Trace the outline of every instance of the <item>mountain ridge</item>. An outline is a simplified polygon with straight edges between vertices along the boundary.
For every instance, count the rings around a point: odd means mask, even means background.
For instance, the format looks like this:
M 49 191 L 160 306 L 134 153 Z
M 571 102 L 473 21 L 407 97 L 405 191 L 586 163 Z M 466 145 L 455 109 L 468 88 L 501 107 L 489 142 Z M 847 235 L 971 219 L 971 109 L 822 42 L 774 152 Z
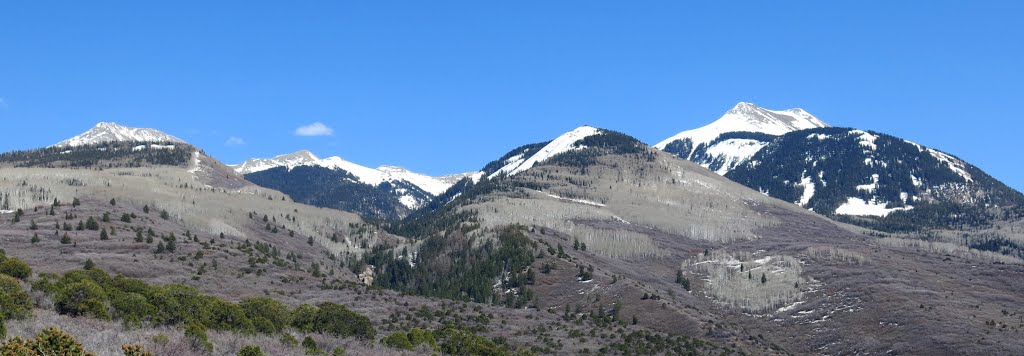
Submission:
M 185 141 L 173 136 L 151 128 L 137 128 L 120 125 L 113 122 L 99 122 L 91 129 L 81 134 L 60 142 L 50 147 L 72 147 L 111 142 L 139 142 L 162 143 L 186 143 Z

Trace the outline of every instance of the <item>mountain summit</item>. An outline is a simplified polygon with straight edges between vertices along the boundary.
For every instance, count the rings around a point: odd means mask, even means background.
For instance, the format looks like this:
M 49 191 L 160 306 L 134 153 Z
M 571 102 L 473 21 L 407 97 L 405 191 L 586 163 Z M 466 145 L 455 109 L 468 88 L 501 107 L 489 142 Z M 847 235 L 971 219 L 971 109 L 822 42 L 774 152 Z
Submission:
M 778 136 L 789 132 L 806 129 L 828 127 L 830 126 L 801 108 L 795 108 L 781 111 L 769 110 L 748 102 L 740 102 L 717 120 L 701 128 L 681 132 L 660 142 L 653 147 L 664 149 L 669 144 L 675 141 L 689 139 L 695 146 L 709 143 L 725 133 L 732 132 L 752 132 Z
M 185 141 L 160 131 L 148 128 L 136 128 L 123 126 L 112 122 L 100 122 L 94 127 L 86 132 L 54 145 L 54 147 L 72 147 L 111 142 L 168 142 L 185 143 Z
M 776 136 L 799 130 L 829 127 L 829 125 L 802 109 L 797 108 L 779 111 L 769 110 L 750 103 L 741 102 L 727 112 L 719 119 L 703 127 L 681 132 L 658 143 L 654 147 L 692 161 L 723 175 L 738 165 L 748 160 Z

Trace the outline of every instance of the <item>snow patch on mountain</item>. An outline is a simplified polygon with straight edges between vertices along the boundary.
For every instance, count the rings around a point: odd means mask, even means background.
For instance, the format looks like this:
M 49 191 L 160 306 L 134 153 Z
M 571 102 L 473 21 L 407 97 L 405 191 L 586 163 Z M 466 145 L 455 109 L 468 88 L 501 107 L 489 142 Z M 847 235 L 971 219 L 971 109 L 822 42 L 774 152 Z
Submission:
M 877 146 L 875 142 L 879 136 L 860 130 L 852 130 L 851 133 L 860 135 L 860 145 L 873 151 L 877 150 Z
M 877 190 L 879 181 L 879 174 L 875 173 L 877 174 L 872 174 L 871 178 L 873 183 L 860 185 L 856 186 L 856 190 L 871 193 L 875 192 Z
M 972 176 L 967 171 L 964 162 L 940 151 L 928 148 L 927 151 L 935 158 L 946 165 L 951 170 L 962 177 L 968 182 L 973 181 Z
M 148 128 L 136 128 L 123 126 L 112 122 L 100 122 L 93 128 L 79 135 L 53 145 L 52 147 L 72 147 L 88 145 L 111 142 L 169 142 L 186 143 L 183 140 L 157 130 Z
M 797 184 L 803 187 L 803 192 L 799 201 L 795 203 L 801 206 L 806 206 L 814 195 L 815 193 L 815 184 L 811 177 L 806 176 L 806 171 L 805 171 L 800 183 Z
M 729 139 L 718 143 L 707 149 L 706 153 L 713 157 L 719 158 L 723 160 L 722 166 L 717 169 L 716 173 L 723 175 L 739 164 L 747 160 L 769 143 L 750 139 Z
M 912 206 L 893 208 L 887 208 L 887 202 L 878 202 L 874 200 L 866 201 L 860 198 L 851 197 L 847 199 L 847 201 L 835 210 L 835 214 L 857 216 L 871 216 L 884 217 L 895 211 L 902 211 L 914 209 Z
M 536 164 L 543 162 L 557 155 L 577 148 L 576 143 L 585 138 L 600 133 L 600 130 L 589 126 L 582 126 L 566 133 L 560 136 L 546 145 L 537 152 L 528 158 L 518 155 L 506 160 L 507 164 L 497 171 L 488 176 L 489 179 L 505 174 L 511 176 L 532 168 Z

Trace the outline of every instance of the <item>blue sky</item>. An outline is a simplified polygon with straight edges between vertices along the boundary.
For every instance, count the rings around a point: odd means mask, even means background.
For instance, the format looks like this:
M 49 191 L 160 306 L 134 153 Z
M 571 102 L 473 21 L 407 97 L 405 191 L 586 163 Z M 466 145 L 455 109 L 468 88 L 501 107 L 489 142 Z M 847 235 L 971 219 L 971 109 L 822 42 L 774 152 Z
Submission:
M 527 1 L 505 2 L 388 1 L 272 2 L 96 2 L 6 1 L 0 9 L 0 151 L 46 146 L 84 131 L 99 121 L 113 121 L 132 126 L 154 127 L 190 141 L 228 163 L 308 148 L 321 156 L 338 155 L 364 165 L 394 164 L 431 174 L 471 171 L 520 144 L 547 140 L 582 124 L 619 130 L 650 143 L 712 121 L 741 100 L 776 109 L 802 107 L 831 124 L 886 132 L 958 155 L 1018 189 L 1024 189 L 1020 141 L 1024 126 L 1018 105 L 1024 102 L 1024 1 L 839 2 L 738 1 L 689 3 L 681 2 Z M 328 136 L 297 136 L 296 128 L 318 122 L 334 131 Z

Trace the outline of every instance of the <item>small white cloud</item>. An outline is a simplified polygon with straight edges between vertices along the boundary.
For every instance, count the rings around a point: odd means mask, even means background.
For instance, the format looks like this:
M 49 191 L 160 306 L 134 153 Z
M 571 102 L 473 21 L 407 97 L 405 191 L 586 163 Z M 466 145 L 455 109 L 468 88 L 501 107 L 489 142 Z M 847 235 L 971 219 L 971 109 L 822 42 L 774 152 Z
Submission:
M 328 136 L 333 135 L 333 129 L 327 126 L 320 122 L 311 123 L 313 124 L 298 127 L 295 131 L 295 135 L 300 136 Z
M 235 146 L 244 145 L 245 143 L 244 139 L 237 137 L 231 136 L 233 137 L 229 137 L 225 143 L 225 145 L 230 146 Z
M 0 97 L 0 109 L 7 109 L 8 107 L 8 106 L 4 98 L 2 97 Z

